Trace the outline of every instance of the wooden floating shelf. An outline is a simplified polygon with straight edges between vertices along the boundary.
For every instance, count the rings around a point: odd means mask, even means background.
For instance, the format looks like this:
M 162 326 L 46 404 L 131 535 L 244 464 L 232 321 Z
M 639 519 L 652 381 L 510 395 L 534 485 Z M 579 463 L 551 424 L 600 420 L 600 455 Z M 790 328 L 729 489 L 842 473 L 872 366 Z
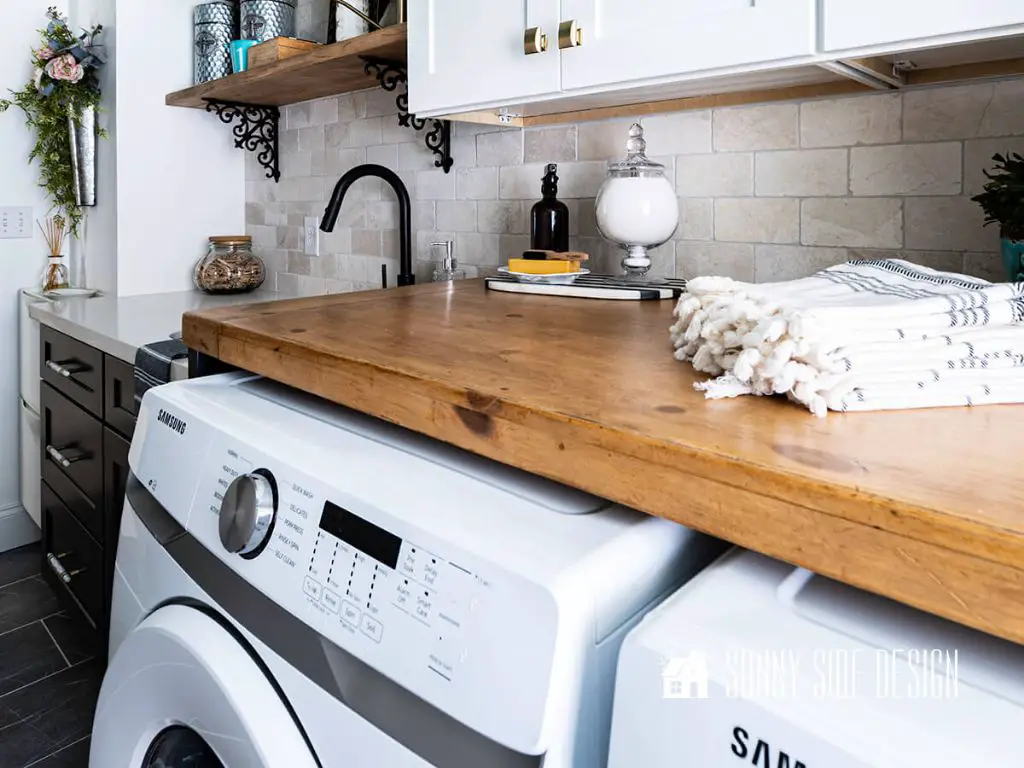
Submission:
M 171 106 L 206 109 L 206 99 L 262 106 L 282 106 L 378 86 L 377 75 L 365 73 L 364 56 L 405 63 L 407 56 L 407 29 L 405 23 L 332 44 L 318 47 L 308 52 L 280 61 L 166 95 L 166 105 Z

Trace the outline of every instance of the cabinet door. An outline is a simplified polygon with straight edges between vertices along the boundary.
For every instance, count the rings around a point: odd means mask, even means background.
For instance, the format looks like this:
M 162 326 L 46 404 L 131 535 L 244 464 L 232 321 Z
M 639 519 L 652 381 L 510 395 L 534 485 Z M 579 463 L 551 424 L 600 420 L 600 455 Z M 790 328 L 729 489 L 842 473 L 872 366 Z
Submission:
M 104 359 L 104 421 L 119 431 L 122 435 L 129 436 L 133 434 L 137 418 L 135 398 L 134 366 L 108 355 Z
M 945 36 L 955 36 L 942 42 L 956 42 L 984 37 L 987 30 L 1000 35 L 1014 31 L 1005 29 L 996 32 L 996 28 L 1024 24 L 1024 2 L 1016 0 L 946 0 L 939 2 L 920 0 L 905 0 L 895 3 L 890 0 L 823 0 L 823 50 L 830 51 L 925 40 Z
M 557 38 L 560 0 L 503 0 L 499 2 L 471 2 L 464 0 L 416 0 L 408 5 L 408 65 L 410 110 L 420 115 L 450 113 L 556 93 L 560 90 Z M 549 40 L 546 52 L 527 55 L 524 51 L 524 33 L 530 27 L 539 27 Z
M 661 0 L 645 3 L 634 0 L 563 0 L 563 20 L 575 20 L 582 31 L 579 46 L 562 50 L 562 88 L 567 90 L 624 84 L 636 81 L 669 82 L 691 73 L 707 70 L 810 57 L 815 51 L 815 0 Z
M 109 612 L 120 524 L 124 505 L 126 484 L 130 470 L 128 460 L 130 442 L 108 427 L 104 431 L 104 525 L 103 582 L 104 604 Z M 104 622 L 104 628 L 109 624 L 109 613 Z

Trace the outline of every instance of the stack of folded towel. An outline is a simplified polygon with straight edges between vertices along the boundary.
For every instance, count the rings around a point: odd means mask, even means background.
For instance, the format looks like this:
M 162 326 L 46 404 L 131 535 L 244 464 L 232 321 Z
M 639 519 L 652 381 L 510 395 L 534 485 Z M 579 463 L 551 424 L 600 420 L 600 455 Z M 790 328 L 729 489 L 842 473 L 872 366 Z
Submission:
M 800 280 L 752 285 L 717 276 L 691 279 L 675 310 L 677 321 L 671 329 L 676 358 L 718 378 L 697 385 L 710 399 L 746 395 L 785 394 L 821 417 L 829 410 L 849 411 L 1024 402 L 1024 283 L 996 284 L 959 274 L 940 272 L 895 259 L 848 262 Z

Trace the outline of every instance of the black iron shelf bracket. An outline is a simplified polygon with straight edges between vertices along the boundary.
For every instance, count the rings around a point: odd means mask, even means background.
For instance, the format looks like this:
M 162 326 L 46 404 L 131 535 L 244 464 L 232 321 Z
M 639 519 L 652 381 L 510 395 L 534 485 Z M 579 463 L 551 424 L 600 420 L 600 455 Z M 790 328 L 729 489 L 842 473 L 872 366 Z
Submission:
M 376 77 L 381 88 L 389 92 L 399 91 L 395 100 L 399 111 L 398 120 L 401 126 L 411 128 L 415 131 L 422 131 L 430 122 L 430 129 L 424 137 L 425 145 L 437 156 L 434 161 L 435 166 L 449 173 L 454 161 L 451 155 L 451 124 L 448 120 L 418 118 L 408 110 L 408 87 L 407 72 L 404 63 L 370 57 L 363 57 L 365 73 Z
M 235 147 L 257 153 L 256 158 L 259 164 L 266 172 L 266 177 L 278 182 L 281 175 L 279 165 L 279 132 L 280 112 L 277 107 L 254 105 L 207 98 L 206 112 L 214 112 L 223 123 L 231 125 L 238 118 L 238 123 L 232 126 L 232 130 L 235 140 Z

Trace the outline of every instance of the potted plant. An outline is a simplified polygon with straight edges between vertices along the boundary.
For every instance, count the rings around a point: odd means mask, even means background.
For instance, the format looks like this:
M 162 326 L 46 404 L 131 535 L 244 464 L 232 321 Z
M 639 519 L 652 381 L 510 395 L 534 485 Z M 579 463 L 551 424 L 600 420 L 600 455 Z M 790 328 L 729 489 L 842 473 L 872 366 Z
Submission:
M 980 204 L 985 214 L 985 225 L 998 222 L 1000 229 L 1002 258 L 1010 281 L 1024 281 L 1024 157 L 1014 152 L 1006 155 L 998 154 L 993 155 L 994 168 L 984 172 L 989 181 L 985 185 L 982 192 L 971 199 Z
M 99 25 L 75 37 L 65 17 L 52 6 L 47 13 L 48 25 L 41 31 L 42 45 L 32 51 L 33 76 L 21 90 L 13 91 L 11 100 L 0 100 L 0 113 L 15 105 L 25 113 L 27 123 L 37 137 L 28 157 L 29 161 L 37 160 L 40 168 L 40 186 L 45 189 L 55 208 L 61 210 L 66 218 L 69 234 L 76 235 L 83 215 L 82 206 L 95 205 L 95 140 L 103 132 L 96 129 L 96 114 L 101 96 L 97 70 L 104 62 L 95 39 L 104 29 Z

